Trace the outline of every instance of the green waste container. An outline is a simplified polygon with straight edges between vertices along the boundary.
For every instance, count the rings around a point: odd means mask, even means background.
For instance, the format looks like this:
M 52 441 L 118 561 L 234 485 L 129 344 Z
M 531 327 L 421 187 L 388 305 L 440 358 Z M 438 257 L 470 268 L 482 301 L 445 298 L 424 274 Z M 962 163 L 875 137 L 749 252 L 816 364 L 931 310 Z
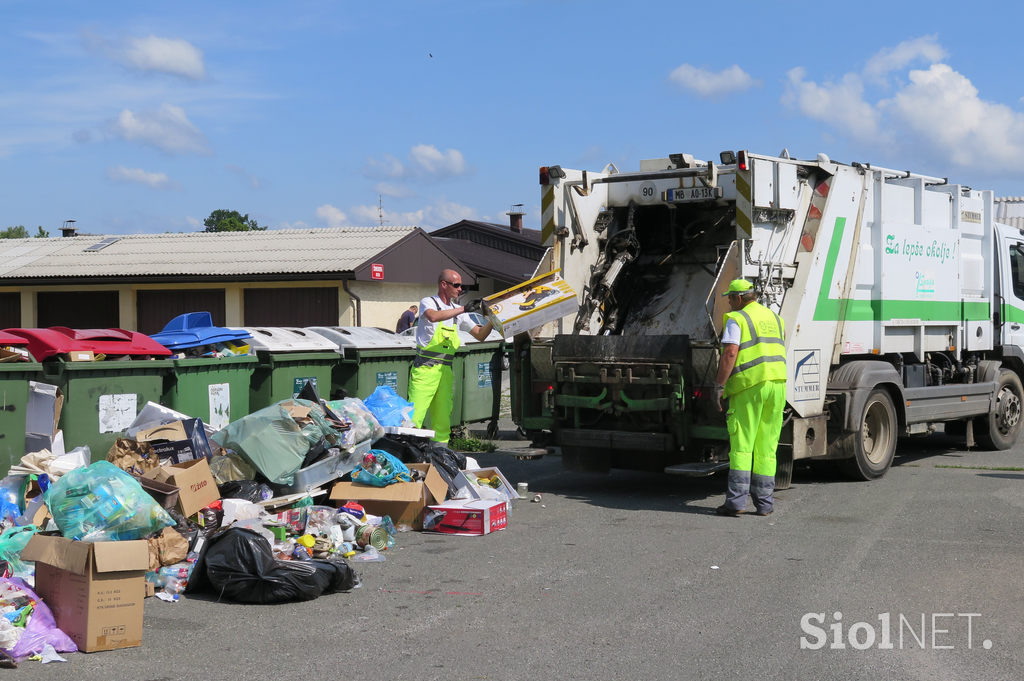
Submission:
M 253 412 L 297 395 L 307 381 L 312 381 L 321 397 L 327 400 L 332 379 L 332 372 L 339 360 L 338 345 L 311 331 L 295 328 L 269 327 L 244 327 L 252 337 L 249 341 L 252 352 L 256 354 L 258 362 L 254 367 L 250 384 L 249 409 Z
M 489 421 L 488 436 L 493 438 L 497 432 L 497 423 L 500 407 L 502 376 L 502 360 L 504 353 L 504 340 L 499 337 L 495 340 L 476 341 L 468 333 L 460 332 L 461 341 L 453 367 L 455 385 L 456 401 L 452 417 L 452 426 Z
M 104 460 L 110 448 L 135 419 L 140 409 L 149 401 L 159 402 L 163 394 L 165 376 L 172 370 L 172 362 L 168 360 L 148 360 L 142 359 L 93 362 L 70 362 L 59 358 L 42 362 L 42 382 L 58 386 L 63 394 L 63 406 L 58 426 L 63 430 L 66 451 L 85 445 L 90 447 L 92 461 Z
M 40 381 L 41 364 L 34 361 L 10 361 L 0 362 L 0 478 L 5 477 L 11 465 L 18 464 L 25 453 L 26 412 L 29 396 L 29 381 Z M 27 343 L 24 339 L 0 332 L 0 347 L 22 347 Z
M 259 361 L 254 354 L 219 358 L 194 358 L 173 360 L 173 369 L 165 376 L 162 404 L 190 416 L 199 418 L 217 430 L 250 413 L 250 387 L 253 375 Z
M 332 399 L 340 395 L 343 389 L 349 397 L 365 399 L 380 385 L 390 386 L 403 398 L 408 399 L 409 374 L 415 355 L 415 339 L 372 327 L 310 327 L 308 329 L 339 345 L 339 361 L 333 371 L 331 394 Z

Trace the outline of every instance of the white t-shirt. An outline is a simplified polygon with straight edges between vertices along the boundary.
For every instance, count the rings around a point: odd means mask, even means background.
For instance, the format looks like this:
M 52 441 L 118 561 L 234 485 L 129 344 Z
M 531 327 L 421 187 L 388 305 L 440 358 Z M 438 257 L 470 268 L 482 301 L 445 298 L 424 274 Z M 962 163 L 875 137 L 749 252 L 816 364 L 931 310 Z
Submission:
M 741 345 L 741 330 L 736 320 L 730 318 L 727 320 L 725 329 L 722 338 L 722 344 L 728 344 Z
M 437 324 L 442 322 L 431 323 L 424 314 L 425 310 L 430 309 L 439 311 L 455 309 L 461 306 L 455 303 L 445 304 L 440 297 L 435 295 L 421 299 L 419 307 L 418 320 L 416 335 L 416 342 L 418 347 L 426 347 L 429 343 L 435 332 Z M 458 329 L 471 332 L 477 325 L 468 314 L 462 313 L 452 320 L 445 320 L 450 324 L 454 321 Z

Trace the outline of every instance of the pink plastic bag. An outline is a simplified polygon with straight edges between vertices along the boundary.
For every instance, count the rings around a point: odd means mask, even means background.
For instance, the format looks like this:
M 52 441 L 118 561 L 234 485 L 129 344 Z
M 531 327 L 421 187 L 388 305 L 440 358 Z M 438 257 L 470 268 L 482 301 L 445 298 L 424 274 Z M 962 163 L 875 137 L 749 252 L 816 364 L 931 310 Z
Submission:
M 61 630 L 57 627 L 52 612 L 44 602 L 18 577 L 8 579 L 0 579 L 0 583 L 10 583 L 25 592 L 36 604 L 28 625 L 19 641 L 13 649 L 7 651 L 11 656 L 17 659 L 22 659 L 42 652 L 45 645 L 50 643 L 57 652 L 78 652 L 77 645 Z

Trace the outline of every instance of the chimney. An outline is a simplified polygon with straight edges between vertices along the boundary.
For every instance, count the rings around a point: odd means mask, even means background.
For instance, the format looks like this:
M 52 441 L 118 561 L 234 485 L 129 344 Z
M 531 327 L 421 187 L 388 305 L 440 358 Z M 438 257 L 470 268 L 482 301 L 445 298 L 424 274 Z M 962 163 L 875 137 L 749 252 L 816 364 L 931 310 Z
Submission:
M 523 217 L 525 214 L 522 209 L 524 204 L 514 204 L 507 214 L 510 219 L 510 228 L 512 232 L 518 233 L 522 233 L 523 229 Z
M 62 237 L 73 237 L 77 236 L 77 229 L 75 226 L 75 220 L 65 220 L 61 228 Z

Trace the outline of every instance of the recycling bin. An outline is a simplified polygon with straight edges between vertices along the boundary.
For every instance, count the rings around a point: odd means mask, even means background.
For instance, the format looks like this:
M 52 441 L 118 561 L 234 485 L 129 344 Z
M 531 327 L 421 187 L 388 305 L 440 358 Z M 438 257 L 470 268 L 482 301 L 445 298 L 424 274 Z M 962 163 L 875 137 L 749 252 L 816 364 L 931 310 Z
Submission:
M 115 440 L 131 425 L 141 408 L 149 401 L 157 402 L 162 398 L 164 378 L 172 368 L 172 362 L 166 359 L 172 352 L 144 334 L 121 329 L 72 329 L 64 327 L 52 327 L 48 329 L 9 329 L 8 333 L 24 338 L 29 352 L 42 363 L 39 381 L 56 386 L 63 392 L 63 405 L 58 426 L 63 430 L 65 447 L 68 451 L 80 446 L 89 446 L 93 461 L 104 460 Z
M 339 345 L 339 360 L 332 374 L 331 398 L 340 397 L 342 389 L 350 397 L 367 398 L 379 385 L 391 386 L 402 398 L 408 398 L 409 374 L 415 355 L 415 339 L 372 327 L 308 327 L 311 330 Z
M 337 344 L 312 331 L 299 328 L 271 327 L 242 327 L 249 334 L 251 350 L 258 358 L 252 374 L 249 397 L 249 410 L 253 412 L 283 400 L 296 397 L 308 381 L 312 383 L 321 397 L 327 400 L 332 380 L 332 373 L 339 360 L 339 348 Z
M 504 353 L 504 340 L 499 336 L 494 340 L 478 341 L 466 332 L 460 332 L 460 343 L 453 366 L 456 398 L 456 403 L 453 408 L 452 425 L 464 425 L 486 421 L 491 421 L 488 430 L 488 437 L 494 437 L 497 432 L 497 421 L 500 409 L 502 374 L 502 360 Z
M 25 440 L 26 430 L 26 413 L 29 397 L 29 381 L 40 380 L 41 365 L 29 355 L 24 355 L 14 350 L 7 350 L 3 348 L 25 348 L 27 339 L 0 331 L 0 478 L 5 477 L 10 467 L 18 463 L 26 452 Z
M 250 349 L 248 332 L 240 330 L 214 326 L 209 312 L 195 312 L 179 316 L 169 322 L 161 332 L 150 337 L 174 352 L 172 371 L 166 375 L 161 403 L 177 411 L 200 418 L 217 431 L 250 412 L 250 385 L 258 360 L 256 356 L 247 354 Z

